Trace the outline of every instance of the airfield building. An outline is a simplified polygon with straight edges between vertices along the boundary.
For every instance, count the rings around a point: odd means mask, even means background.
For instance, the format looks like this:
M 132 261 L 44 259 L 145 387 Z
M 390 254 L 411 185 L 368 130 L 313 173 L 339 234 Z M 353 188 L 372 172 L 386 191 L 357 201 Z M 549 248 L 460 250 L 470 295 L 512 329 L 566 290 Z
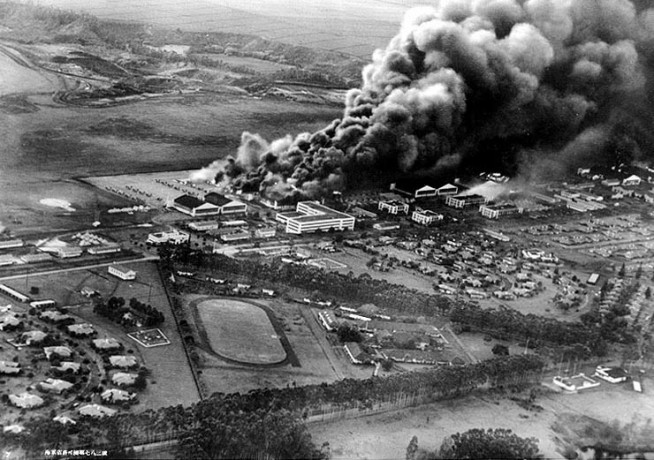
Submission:
M 78 246 L 62 246 L 54 249 L 54 254 L 61 258 L 73 258 L 82 256 L 83 252 L 82 248 Z
M 219 214 L 225 215 L 245 213 L 247 210 L 247 205 L 239 201 L 230 199 L 220 194 L 213 192 L 207 194 L 204 198 L 206 202 L 214 205 L 219 208 Z
M 285 225 L 287 233 L 299 234 L 308 233 L 319 231 L 340 230 L 354 230 L 355 219 L 353 216 L 337 211 L 313 201 L 304 201 L 298 203 L 295 212 L 283 213 L 278 213 L 276 217 L 277 221 Z
M 22 247 L 25 245 L 24 244 L 23 240 L 18 239 L 15 239 L 11 240 L 4 240 L 0 241 L 0 249 L 9 249 Z
M 106 244 L 103 245 L 92 247 L 87 250 L 88 253 L 94 255 L 102 255 L 106 254 L 117 253 L 122 250 L 121 246 L 117 244 Z
M 220 214 L 220 207 L 210 203 L 208 203 L 190 195 L 182 195 L 173 201 L 172 207 L 178 211 L 191 216 L 196 217 Z
M 437 195 L 437 190 L 433 187 L 426 185 L 419 187 L 413 182 L 399 182 L 395 183 L 391 183 L 390 190 L 398 193 L 415 199 L 433 197 Z

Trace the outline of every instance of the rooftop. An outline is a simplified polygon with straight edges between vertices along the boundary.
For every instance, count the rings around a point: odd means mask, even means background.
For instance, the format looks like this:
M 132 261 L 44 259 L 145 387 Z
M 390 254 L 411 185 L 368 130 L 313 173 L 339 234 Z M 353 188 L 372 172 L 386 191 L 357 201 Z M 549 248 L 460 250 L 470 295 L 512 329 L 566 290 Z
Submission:
M 223 206 L 234 201 L 222 195 L 215 192 L 211 192 L 209 193 L 204 196 L 205 200 L 206 201 L 218 206 Z
M 188 208 L 193 209 L 201 206 L 206 203 L 195 197 L 188 195 L 182 195 L 174 200 L 175 203 Z
M 353 217 L 349 215 L 335 210 L 313 201 L 303 201 L 298 203 L 298 210 L 294 212 L 281 213 L 282 216 L 293 219 L 299 222 L 310 222 L 319 221 L 327 219 L 347 219 Z M 307 207 L 311 209 L 311 215 L 307 212 L 299 210 L 301 206 Z

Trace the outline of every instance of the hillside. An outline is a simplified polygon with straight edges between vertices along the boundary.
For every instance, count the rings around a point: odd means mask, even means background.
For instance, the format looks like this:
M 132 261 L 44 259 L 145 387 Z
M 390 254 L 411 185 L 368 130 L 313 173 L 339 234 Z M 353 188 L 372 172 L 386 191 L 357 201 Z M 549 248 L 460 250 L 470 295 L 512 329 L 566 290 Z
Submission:
M 166 70 L 165 66 L 172 66 L 181 77 L 188 76 L 205 83 L 235 84 L 243 87 L 253 84 L 264 85 L 280 80 L 289 80 L 343 88 L 358 85 L 362 63 L 359 59 L 346 54 L 275 42 L 251 35 L 214 32 L 210 33 L 190 32 L 125 21 L 102 20 L 90 15 L 48 7 L 5 2 L 0 4 L 0 39 L 23 45 L 41 47 L 37 49 L 22 48 L 43 60 L 59 64 L 74 64 L 105 77 L 118 79 L 138 75 L 156 74 Z M 70 53 L 71 47 L 78 53 L 74 56 L 58 54 L 52 47 L 46 50 L 42 45 L 59 45 L 63 51 Z M 123 67 L 130 72 L 118 71 L 117 66 Z M 45 55 L 38 52 L 47 51 Z

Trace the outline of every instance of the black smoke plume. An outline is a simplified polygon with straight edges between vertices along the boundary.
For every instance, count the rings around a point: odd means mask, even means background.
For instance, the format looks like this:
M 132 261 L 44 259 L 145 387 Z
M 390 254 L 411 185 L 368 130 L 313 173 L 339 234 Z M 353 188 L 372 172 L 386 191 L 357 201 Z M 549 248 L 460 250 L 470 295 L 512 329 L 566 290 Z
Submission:
M 362 73 L 363 85 L 348 92 L 343 117 L 316 133 L 283 138 L 270 144 L 256 135 L 244 132 L 237 156 L 229 162 L 219 177 L 229 177 L 234 186 L 261 192 L 275 198 L 296 194 L 308 197 L 378 181 L 493 168 L 514 175 L 528 165 L 553 163 L 571 167 L 574 163 L 611 161 L 616 138 L 627 137 L 627 157 L 640 155 L 643 144 L 654 144 L 648 128 L 653 118 L 648 104 L 650 63 L 654 34 L 654 10 L 639 10 L 629 0 L 439 0 L 432 6 L 409 10 L 398 33 L 384 49 L 377 49 Z

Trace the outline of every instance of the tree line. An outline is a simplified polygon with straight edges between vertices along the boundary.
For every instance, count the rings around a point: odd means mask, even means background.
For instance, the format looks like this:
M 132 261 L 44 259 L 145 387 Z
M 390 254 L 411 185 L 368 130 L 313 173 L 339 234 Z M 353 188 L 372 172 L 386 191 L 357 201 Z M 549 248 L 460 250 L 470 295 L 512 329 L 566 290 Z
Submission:
M 93 309 L 94 312 L 126 327 L 132 327 L 136 326 L 137 322 L 136 314 L 141 320 L 143 326 L 148 327 L 156 326 L 164 322 L 165 319 L 163 313 L 150 305 L 145 304 L 139 301 L 135 298 L 130 299 L 129 307 L 125 306 L 125 299 L 121 297 L 110 297 L 106 303 L 101 300 L 96 300 Z
M 329 297 L 355 303 L 371 303 L 399 315 L 416 316 L 427 316 L 448 315 L 452 321 L 459 324 L 462 330 L 466 329 L 484 332 L 498 339 L 516 339 L 535 348 L 543 345 L 563 347 L 576 350 L 575 354 L 603 356 L 608 352 L 608 342 L 616 338 L 614 328 L 600 327 L 590 323 L 566 322 L 531 314 L 526 315 L 511 309 L 487 309 L 462 301 L 456 302 L 440 294 L 431 294 L 370 277 L 367 273 L 356 277 L 352 273 L 342 274 L 304 265 L 285 264 L 275 259 L 268 263 L 246 259 L 238 260 L 219 254 L 208 255 L 188 247 L 164 248 L 160 253 L 164 266 L 181 265 L 226 273 L 250 279 L 286 285 L 310 291 L 318 291 Z
M 264 388 L 242 393 L 224 394 L 218 393 L 189 407 L 175 406 L 133 414 L 126 413 L 100 419 L 86 417 L 79 419 L 77 424 L 62 426 L 46 418 L 30 423 L 25 432 L 18 434 L 0 433 L 0 443 L 8 446 L 17 445 L 33 453 L 57 446 L 103 445 L 117 452 L 129 446 L 161 439 L 179 439 L 183 457 L 195 450 L 197 458 L 261 457 L 266 458 L 320 458 L 321 451 L 310 442 L 301 422 L 309 415 L 311 409 L 319 409 L 327 405 L 344 408 L 371 408 L 398 395 L 421 395 L 426 402 L 461 396 L 481 387 L 531 384 L 539 378 L 544 362 L 536 355 L 515 355 L 462 366 L 443 367 L 364 380 L 346 379 L 334 383 L 272 389 Z M 212 453 L 212 435 L 222 439 L 233 436 L 235 440 L 217 453 Z M 258 427 L 254 434 L 242 438 L 242 433 L 254 433 L 247 430 L 247 426 Z

